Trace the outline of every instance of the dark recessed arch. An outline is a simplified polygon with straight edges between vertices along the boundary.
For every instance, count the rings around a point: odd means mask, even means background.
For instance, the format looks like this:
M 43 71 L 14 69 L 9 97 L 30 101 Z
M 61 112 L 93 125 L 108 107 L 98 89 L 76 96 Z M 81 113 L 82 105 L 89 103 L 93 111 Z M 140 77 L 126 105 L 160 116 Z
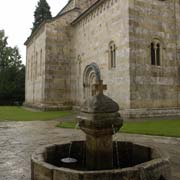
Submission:
M 86 98 L 92 95 L 93 95 L 93 90 L 92 85 L 99 82 L 101 78 L 100 71 L 100 70 L 97 64 L 95 63 L 90 63 L 92 64 L 87 65 L 83 73 L 83 82 L 84 94 L 84 98 Z
M 90 76 L 91 74 L 91 76 L 94 75 L 95 76 L 97 81 L 100 81 L 101 77 L 100 79 L 100 70 L 97 64 L 96 63 L 92 63 L 88 65 L 87 65 L 84 71 L 83 76 L 83 85 L 87 84 L 88 80 Z

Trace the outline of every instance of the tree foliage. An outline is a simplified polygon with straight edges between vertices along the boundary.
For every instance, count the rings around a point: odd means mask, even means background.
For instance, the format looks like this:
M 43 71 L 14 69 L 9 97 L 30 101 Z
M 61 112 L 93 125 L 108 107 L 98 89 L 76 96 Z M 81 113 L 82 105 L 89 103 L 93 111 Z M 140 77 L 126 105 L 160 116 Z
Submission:
M 20 55 L 17 47 L 12 48 L 8 46 L 7 39 L 3 30 L 0 30 L 0 104 L 12 104 L 15 102 L 22 102 L 24 101 L 25 87 L 25 66 L 22 64 Z
M 33 25 L 32 32 L 43 22 L 46 20 L 51 19 L 52 17 L 50 9 L 50 7 L 47 2 L 46 0 L 39 0 L 34 13 L 34 21 Z

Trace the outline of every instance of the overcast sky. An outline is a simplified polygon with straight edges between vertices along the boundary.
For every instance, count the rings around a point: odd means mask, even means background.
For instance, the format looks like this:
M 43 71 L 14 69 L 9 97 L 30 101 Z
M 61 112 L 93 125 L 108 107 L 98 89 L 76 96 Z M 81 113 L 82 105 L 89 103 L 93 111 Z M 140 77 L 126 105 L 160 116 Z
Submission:
M 8 36 L 8 42 L 9 46 L 13 46 L 13 47 L 17 45 L 20 51 L 22 58 L 23 63 L 25 64 L 25 57 L 26 55 L 24 43 L 27 38 L 30 34 L 31 32 L 30 28 L 32 28 L 32 24 L 34 20 L 34 16 L 33 16 L 37 2 L 40 0 L 0 0 L 0 29 L 4 29 L 5 31 L 6 36 Z M 68 1 L 69 0 L 47 0 L 47 1 L 51 8 L 52 15 L 55 16 L 64 6 Z

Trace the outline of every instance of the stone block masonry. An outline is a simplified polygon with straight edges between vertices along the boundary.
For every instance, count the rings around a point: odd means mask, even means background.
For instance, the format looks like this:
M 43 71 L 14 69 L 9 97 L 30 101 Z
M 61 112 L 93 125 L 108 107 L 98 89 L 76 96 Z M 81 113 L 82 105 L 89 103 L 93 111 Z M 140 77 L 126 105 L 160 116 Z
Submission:
M 106 94 L 117 101 L 123 114 L 130 117 L 144 117 L 149 112 L 148 116 L 161 116 L 163 111 L 165 116 L 174 115 L 179 115 L 180 111 L 180 63 L 180 2 L 177 0 L 168 1 L 156 0 L 100 0 L 70 0 L 66 6 L 53 19 L 42 24 L 31 36 L 26 42 L 27 50 L 26 91 L 26 105 L 41 108 L 46 110 L 66 107 L 70 108 L 80 106 L 87 97 L 92 94 L 92 85 L 97 82 L 99 78 L 103 79 L 108 88 Z M 88 67 L 93 64 L 93 68 L 88 70 Z

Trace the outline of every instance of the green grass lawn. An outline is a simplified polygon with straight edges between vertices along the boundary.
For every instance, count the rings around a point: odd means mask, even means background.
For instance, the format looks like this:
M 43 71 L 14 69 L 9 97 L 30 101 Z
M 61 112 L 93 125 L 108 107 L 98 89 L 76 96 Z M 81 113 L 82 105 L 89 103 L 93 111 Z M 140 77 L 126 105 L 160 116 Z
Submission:
M 180 137 L 180 119 L 176 119 L 178 120 L 154 120 L 135 122 L 124 122 L 124 124 L 120 131 L 120 132 L 127 133 L 141 134 L 152 135 L 166 136 L 175 137 Z M 63 128 L 74 128 L 76 123 L 76 122 L 71 121 L 73 122 L 63 122 L 59 124 L 58 123 L 58 127 Z
M 169 136 L 176 137 L 180 137 L 180 119 L 176 119 L 178 120 L 152 120 L 141 122 L 125 122 L 123 127 L 120 132 L 129 133 L 143 134 L 150 135 Z
M 67 111 L 62 111 L 44 112 L 35 112 L 27 110 L 21 107 L 11 106 L 0 106 L 0 121 L 26 121 L 43 120 L 50 120 L 59 118 L 64 116 L 69 115 L 72 113 Z
M 180 119 L 175 119 L 177 120 L 159 120 L 139 121 L 140 122 L 134 121 L 128 122 L 124 122 L 124 124 L 120 131 L 120 132 L 129 133 L 143 134 L 152 135 L 169 136 L 176 137 L 180 137 Z M 11 106 L 0 106 L 0 121 L 27 121 L 44 120 L 48 120 L 57 119 L 64 116 L 71 115 L 72 113 L 73 112 L 63 111 L 43 112 L 35 112 L 27 110 L 21 107 Z M 70 121 L 66 122 L 62 122 L 57 125 L 58 127 L 63 128 L 75 128 L 76 122 L 74 121 L 68 122 Z

